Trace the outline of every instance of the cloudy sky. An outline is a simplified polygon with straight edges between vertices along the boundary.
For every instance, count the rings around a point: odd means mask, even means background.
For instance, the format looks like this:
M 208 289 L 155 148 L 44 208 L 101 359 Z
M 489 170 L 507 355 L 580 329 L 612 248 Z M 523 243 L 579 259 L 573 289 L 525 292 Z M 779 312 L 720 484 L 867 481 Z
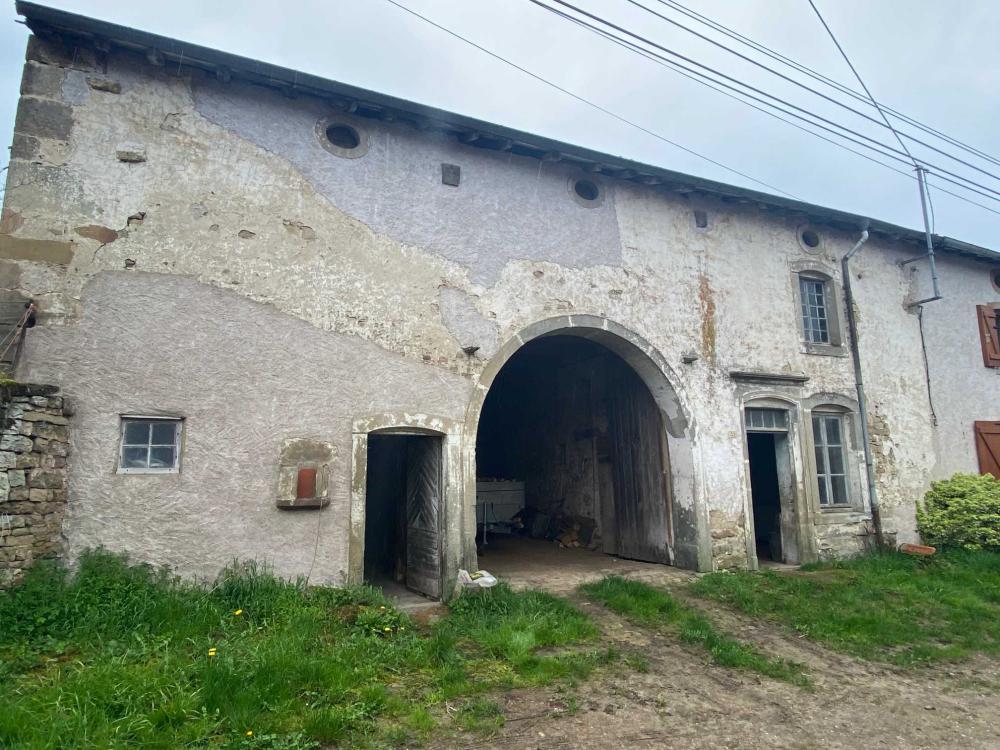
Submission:
M 213 0 L 171 0 L 51 0 L 56 7 L 304 71 L 664 167 L 770 192 L 783 191 L 800 199 L 914 227 L 922 227 L 916 182 L 804 133 L 564 21 L 525 0 L 400 0 L 396 1 L 529 70 L 669 140 L 757 180 L 741 176 L 595 110 L 477 50 L 383 0 Z M 1000 68 L 995 51 L 1000 32 L 1000 10 L 992 0 L 815 0 L 875 97 L 893 108 L 1000 159 Z M 851 87 L 858 87 L 806 0 L 680 0 L 689 7 Z M 888 131 L 754 67 L 623 0 L 571 0 L 576 4 L 669 48 L 785 98 L 792 103 L 898 147 Z M 952 189 L 1000 212 L 1000 201 L 959 191 L 942 180 L 939 173 L 931 178 L 936 232 L 1000 250 L 1000 216 L 945 194 Z M 0 141 L 9 145 L 27 32 L 8 2 L 0 19 Z M 1000 191 L 1000 181 L 915 144 L 916 157 Z M 930 143 L 998 176 L 1000 168 L 934 139 Z M 695 27 L 660 0 L 640 0 L 645 6 Z

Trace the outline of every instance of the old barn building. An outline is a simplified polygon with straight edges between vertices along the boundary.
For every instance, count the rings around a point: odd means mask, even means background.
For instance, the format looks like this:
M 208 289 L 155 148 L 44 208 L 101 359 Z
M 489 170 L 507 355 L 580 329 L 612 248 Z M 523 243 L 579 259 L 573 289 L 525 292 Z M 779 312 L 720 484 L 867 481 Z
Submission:
M 17 3 L 31 30 L 0 230 L 3 303 L 19 310 L 31 299 L 39 311 L 17 352 L 16 379 L 61 390 L 10 390 L 2 457 L 5 524 L 30 531 L 0 539 L 0 564 L 19 569 L 36 556 L 102 545 L 189 575 L 211 576 L 235 557 L 268 560 L 280 574 L 327 582 L 396 579 L 429 596 L 448 595 L 460 568 L 476 569 L 478 539 L 530 562 L 529 547 L 563 540 L 566 555 L 610 555 L 701 570 L 848 555 L 871 545 L 879 520 L 888 541 L 915 541 L 914 506 L 932 480 L 959 471 L 995 470 L 1000 448 L 1000 358 L 995 310 L 1000 304 L 1000 255 L 943 236 L 933 238 L 943 299 L 931 302 L 928 262 L 922 232 L 645 165 L 282 68 L 28 3 Z

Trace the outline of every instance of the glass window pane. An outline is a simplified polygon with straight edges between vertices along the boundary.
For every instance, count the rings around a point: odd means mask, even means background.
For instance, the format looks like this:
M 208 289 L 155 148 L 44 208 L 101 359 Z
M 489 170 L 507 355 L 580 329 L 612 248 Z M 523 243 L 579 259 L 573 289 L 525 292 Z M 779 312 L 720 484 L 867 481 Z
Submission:
M 827 472 L 825 460 L 825 452 L 822 447 L 816 446 L 815 451 L 817 474 L 821 476 L 826 474 Z
M 827 487 L 826 478 L 820 475 L 818 484 L 820 497 L 819 500 L 821 505 L 829 505 L 829 500 L 827 494 Z
M 147 457 L 148 449 L 145 447 L 124 447 L 122 451 L 122 468 L 147 468 Z
M 152 438 L 151 443 L 154 445 L 174 445 L 177 425 L 175 422 L 154 422 L 152 425 Z
M 826 442 L 830 445 L 841 445 L 842 443 L 841 439 L 840 418 L 838 417 L 829 417 L 825 419 L 826 425 Z
M 847 504 L 846 478 L 843 476 L 832 476 L 831 481 L 833 493 L 833 502 L 837 504 Z
M 832 447 L 827 450 L 829 462 L 829 472 L 832 474 L 845 474 L 842 448 L 838 447 Z
M 172 447 L 152 447 L 150 450 L 150 457 L 149 464 L 150 468 L 172 468 L 174 465 L 174 448 Z
M 143 445 L 148 444 L 150 424 L 147 422 L 129 420 L 125 424 L 124 443 L 130 445 Z

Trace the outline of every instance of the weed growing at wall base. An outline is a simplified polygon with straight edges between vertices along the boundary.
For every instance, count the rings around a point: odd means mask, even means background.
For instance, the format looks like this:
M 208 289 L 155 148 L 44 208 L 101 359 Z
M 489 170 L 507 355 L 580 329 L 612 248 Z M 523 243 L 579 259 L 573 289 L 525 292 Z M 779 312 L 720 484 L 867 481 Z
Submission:
M 503 718 L 487 693 L 497 689 L 554 682 L 572 683 L 614 655 L 585 644 L 597 635 L 593 623 L 566 602 L 537 592 L 515 593 L 503 586 L 458 600 L 436 626 L 422 626 L 395 610 L 379 591 L 366 587 L 344 589 L 314 588 L 277 579 L 261 566 L 249 562 L 230 567 L 212 587 L 201 587 L 101 551 L 83 555 L 75 577 L 55 566 L 36 566 L 17 589 L 0 594 L 0 748 L 220 748 L 224 750 L 305 750 L 333 744 L 361 747 L 420 742 L 436 731 L 495 731 Z M 446 702 L 463 706 L 454 719 L 442 708 Z

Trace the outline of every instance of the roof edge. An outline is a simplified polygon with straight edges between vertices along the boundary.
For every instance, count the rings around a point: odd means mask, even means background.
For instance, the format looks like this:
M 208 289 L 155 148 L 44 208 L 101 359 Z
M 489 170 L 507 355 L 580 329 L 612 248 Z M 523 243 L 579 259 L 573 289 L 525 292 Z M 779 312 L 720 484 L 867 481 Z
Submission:
M 65 35 L 108 52 L 112 47 L 144 53 L 150 61 L 160 65 L 168 61 L 214 73 L 220 80 L 238 79 L 292 93 L 318 96 L 359 115 L 381 119 L 408 121 L 419 129 L 444 129 L 466 143 L 552 161 L 567 161 L 609 177 L 667 191 L 713 195 L 724 201 L 750 204 L 842 230 L 868 230 L 874 234 L 896 241 L 912 242 L 924 247 L 924 232 L 859 215 L 670 170 L 541 136 L 294 70 L 27 1 L 16 0 L 16 13 L 24 17 L 30 30 L 37 35 Z M 994 263 L 1000 262 L 1000 252 L 940 235 L 933 235 L 935 250 Z

